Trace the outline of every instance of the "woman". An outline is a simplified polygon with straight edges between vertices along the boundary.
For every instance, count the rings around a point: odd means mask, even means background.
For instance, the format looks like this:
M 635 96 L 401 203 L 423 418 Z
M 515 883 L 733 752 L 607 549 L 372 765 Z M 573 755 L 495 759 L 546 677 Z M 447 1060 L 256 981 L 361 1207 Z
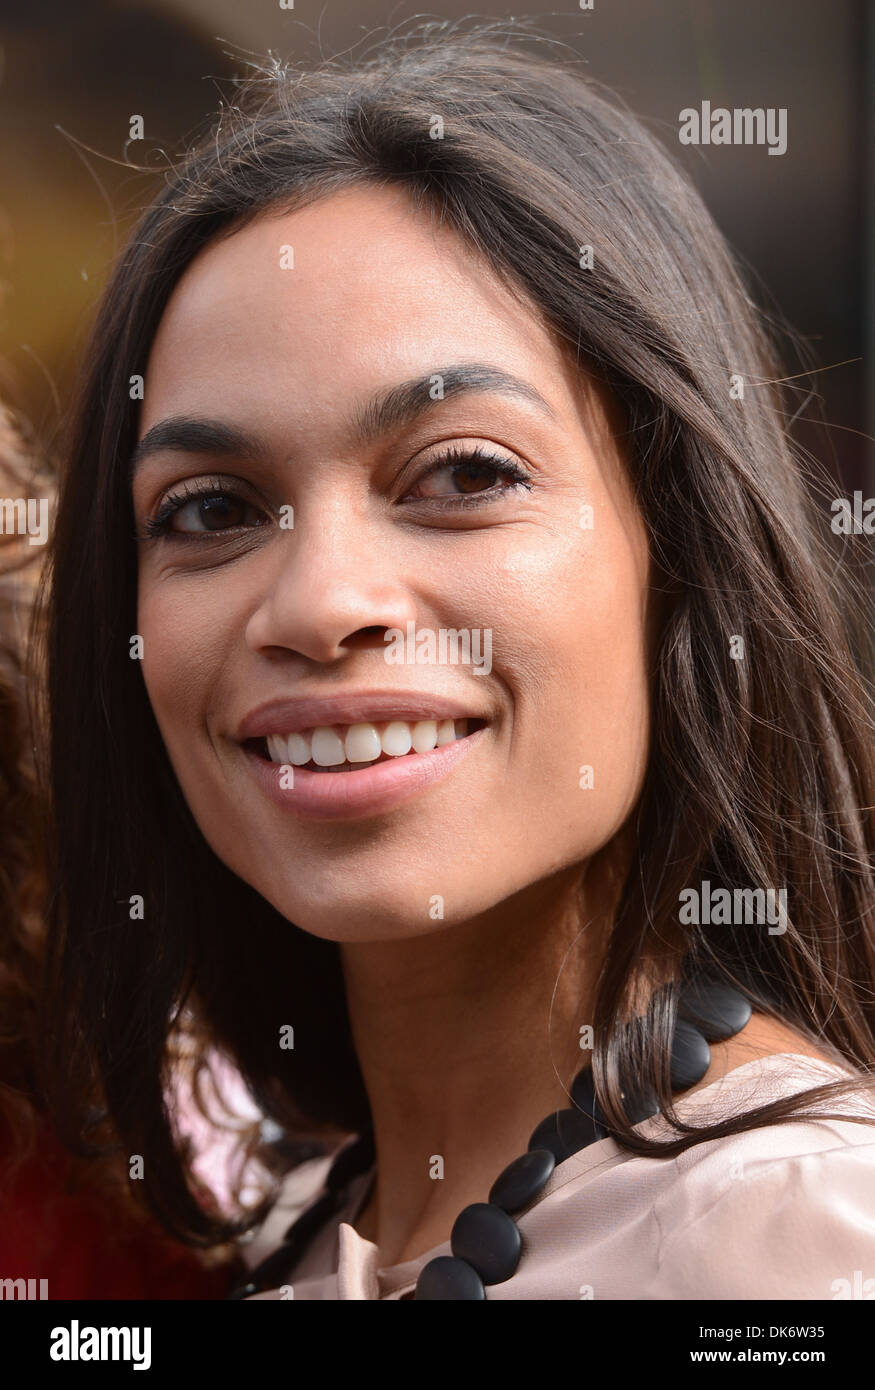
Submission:
M 57 897 L 46 1005 L 60 1020 L 45 1059 L 67 1127 L 99 1096 L 123 1145 L 144 1158 L 142 1190 L 171 1232 L 205 1245 L 231 1234 L 194 1201 L 161 1099 L 167 1031 L 184 1005 L 240 1069 L 264 1112 L 288 1137 L 342 1148 L 321 1193 L 241 1293 L 301 1298 L 831 1298 L 873 1250 L 873 778 L 870 706 L 840 615 L 823 534 L 784 431 L 778 372 L 723 243 L 697 196 L 645 131 L 563 64 L 512 46 L 502 26 L 435 26 L 360 61 L 257 74 L 141 219 L 105 295 L 85 371 L 57 519 L 48 646 Z

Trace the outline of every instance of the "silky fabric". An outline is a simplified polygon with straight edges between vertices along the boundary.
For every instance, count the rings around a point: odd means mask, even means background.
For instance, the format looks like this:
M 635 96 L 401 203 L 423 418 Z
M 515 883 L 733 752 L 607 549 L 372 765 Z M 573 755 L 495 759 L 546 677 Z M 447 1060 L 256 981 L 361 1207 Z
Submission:
M 487 1288 L 487 1300 L 841 1299 L 875 1297 L 875 1099 L 862 1089 L 818 1108 L 866 1116 L 869 1122 L 802 1119 L 699 1143 L 675 1158 L 661 1159 L 629 1155 L 609 1136 L 559 1163 L 536 1201 L 515 1216 L 524 1248 L 513 1278 Z M 377 1245 L 359 1235 L 353 1224 L 374 1179 L 373 1169 L 348 1183 L 343 1209 L 317 1234 L 281 1288 L 256 1295 L 252 1299 L 337 1300 L 398 1300 L 412 1295 L 420 1269 L 434 1256 L 452 1254 L 448 1241 L 411 1260 L 382 1269 Z M 710 1123 L 853 1073 L 849 1068 L 794 1053 L 757 1058 L 676 1101 L 676 1112 L 690 1124 Z M 302 1207 L 299 1169 L 295 1171 L 275 1219 L 284 1223 L 278 1235 L 270 1222 L 246 1256 L 252 1264 L 280 1240 L 294 1206 Z M 635 1128 L 642 1134 L 669 1138 L 668 1122 L 656 1115 Z M 330 1161 L 319 1161 L 308 1175 L 317 1197 Z

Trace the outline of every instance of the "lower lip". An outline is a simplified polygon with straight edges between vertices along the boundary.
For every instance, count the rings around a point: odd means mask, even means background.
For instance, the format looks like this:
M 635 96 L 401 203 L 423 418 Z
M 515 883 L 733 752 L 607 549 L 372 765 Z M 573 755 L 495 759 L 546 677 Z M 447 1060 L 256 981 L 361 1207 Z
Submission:
M 280 764 L 270 762 L 248 749 L 244 750 L 256 777 L 268 797 L 283 810 L 310 818 L 337 820 L 353 819 L 377 815 L 393 809 L 444 778 L 467 756 L 484 732 L 485 728 L 423 754 L 410 754 L 376 763 L 372 766 L 340 773 L 318 772 L 308 769 L 294 768 L 293 787 L 281 786 Z

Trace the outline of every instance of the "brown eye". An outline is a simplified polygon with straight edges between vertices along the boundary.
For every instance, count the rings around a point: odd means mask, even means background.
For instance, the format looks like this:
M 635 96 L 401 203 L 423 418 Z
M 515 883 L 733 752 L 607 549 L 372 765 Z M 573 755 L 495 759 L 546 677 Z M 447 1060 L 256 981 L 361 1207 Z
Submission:
M 457 492 L 470 494 L 486 490 L 494 486 L 498 476 L 497 468 L 489 465 L 472 463 L 442 467 L 431 474 L 419 484 L 420 496 L 444 496 Z
M 527 473 L 513 461 L 489 454 L 480 449 L 468 450 L 453 449 L 425 473 L 407 496 L 409 500 L 449 500 L 487 493 L 497 498 L 520 486 L 527 487 L 531 485 Z
M 151 536 L 169 535 L 174 536 L 202 535 L 255 527 L 264 523 L 265 517 L 259 509 L 235 492 L 224 490 L 197 488 L 168 496 L 154 519 L 147 523 L 147 534 Z
M 246 524 L 245 517 L 250 508 L 242 499 L 224 494 L 203 497 L 187 504 L 176 513 L 177 520 L 191 507 L 193 514 L 192 519 L 196 524 L 189 528 L 177 526 L 173 529 L 200 529 L 208 531 L 218 531 Z

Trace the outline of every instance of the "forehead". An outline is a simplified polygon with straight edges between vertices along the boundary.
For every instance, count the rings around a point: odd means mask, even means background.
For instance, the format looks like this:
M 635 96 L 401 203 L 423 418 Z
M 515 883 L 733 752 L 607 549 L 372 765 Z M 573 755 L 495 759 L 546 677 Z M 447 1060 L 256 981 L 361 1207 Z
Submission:
M 577 396 L 581 384 L 534 307 L 512 293 L 454 231 L 414 206 L 402 188 L 363 186 L 331 194 L 293 212 L 265 212 L 239 230 L 208 245 L 189 266 L 173 292 L 158 329 L 147 368 L 143 428 L 169 409 L 214 405 L 217 393 L 228 410 L 268 408 L 280 395 L 304 403 L 313 414 L 361 388 L 363 393 L 380 383 L 428 372 L 444 361 L 486 360 L 528 379 L 545 394 Z

